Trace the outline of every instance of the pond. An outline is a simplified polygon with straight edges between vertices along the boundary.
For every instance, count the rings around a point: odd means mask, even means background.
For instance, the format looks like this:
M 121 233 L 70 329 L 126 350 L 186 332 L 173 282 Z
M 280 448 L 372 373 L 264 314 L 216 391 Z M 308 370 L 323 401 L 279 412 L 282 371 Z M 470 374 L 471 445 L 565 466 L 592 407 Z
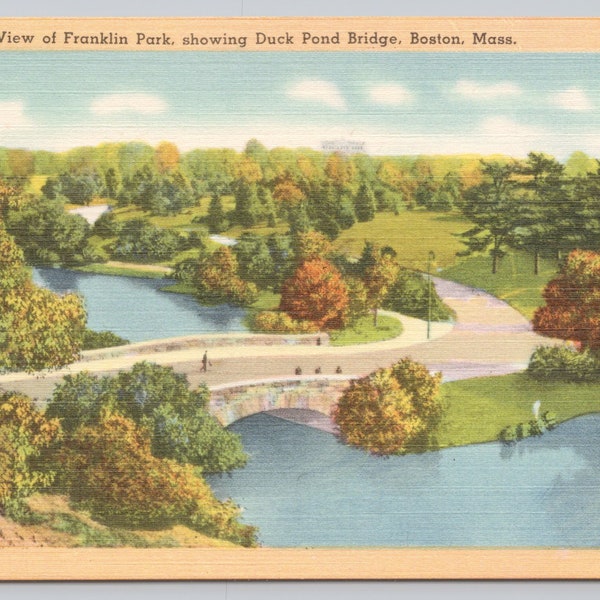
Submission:
M 245 309 L 228 305 L 200 306 L 192 296 L 164 292 L 159 290 L 173 281 L 165 279 L 135 278 L 84 273 L 60 268 L 37 268 L 33 269 L 33 278 L 36 284 L 61 293 L 73 291 L 83 295 L 88 316 L 88 327 L 97 331 L 111 331 L 132 342 L 188 335 L 198 333 L 221 333 L 247 331 L 244 325 Z
M 361 547 L 560 546 L 599 546 L 600 537 L 600 416 L 581 417 L 563 424 L 553 431 L 510 447 L 495 443 L 456 448 L 419 455 L 386 458 L 374 457 L 343 445 L 332 435 L 261 413 L 234 423 L 230 429 L 242 435 L 244 447 L 251 457 L 248 465 L 230 476 L 213 476 L 208 480 L 220 499 L 230 497 L 243 508 L 243 521 L 258 526 L 261 544 L 274 547 L 355 546 Z

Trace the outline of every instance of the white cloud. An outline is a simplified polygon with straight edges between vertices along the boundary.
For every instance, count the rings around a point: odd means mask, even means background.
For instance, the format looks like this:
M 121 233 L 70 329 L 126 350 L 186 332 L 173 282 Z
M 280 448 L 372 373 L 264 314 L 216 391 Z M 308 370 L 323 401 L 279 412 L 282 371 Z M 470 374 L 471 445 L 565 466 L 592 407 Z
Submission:
M 512 97 L 521 95 L 522 91 L 520 87 L 514 83 L 508 81 L 490 84 L 480 83 L 475 81 L 461 80 L 457 82 L 452 91 L 456 94 L 465 98 L 476 100 L 492 100 L 502 98 L 509 96 Z
M 24 102 L 19 101 L 5 101 L 0 103 L 0 127 L 4 128 L 19 127 L 25 127 L 31 125 L 31 122 L 25 114 Z
M 337 109 L 346 109 L 346 103 L 344 99 L 336 85 L 330 82 L 322 80 L 301 80 L 287 89 L 287 96 L 291 98 L 316 102 Z
M 572 87 L 554 94 L 551 98 L 551 102 L 555 105 L 563 109 L 571 111 L 589 111 L 593 109 L 593 106 L 590 100 L 584 91 L 580 88 Z
M 117 93 L 96 98 L 92 103 L 90 109 L 93 114 L 100 116 L 128 112 L 132 112 L 147 115 L 164 113 L 167 108 L 166 102 L 157 96 L 141 93 Z
M 369 97 L 373 103 L 383 105 L 395 106 L 404 105 L 411 103 L 413 98 L 411 92 L 399 84 L 391 83 L 381 84 L 371 87 L 369 91 Z
M 544 134 L 543 130 L 535 127 L 521 124 L 507 117 L 501 116 L 494 116 L 486 119 L 481 123 L 480 128 L 482 134 L 497 137 L 528 138 L 530 139 L 538 137 Z

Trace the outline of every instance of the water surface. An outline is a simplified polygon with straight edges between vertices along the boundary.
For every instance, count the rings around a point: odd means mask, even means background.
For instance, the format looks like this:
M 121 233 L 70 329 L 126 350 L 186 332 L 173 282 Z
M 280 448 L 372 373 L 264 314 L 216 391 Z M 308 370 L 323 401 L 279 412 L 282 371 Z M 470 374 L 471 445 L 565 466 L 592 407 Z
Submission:
M 260 527 L 260 541 L 267 546 L 283 547 L 328 546 L 390 547 L 531 546 L 600 546 L 600 416 L 581 417 L 564 424 L 540 438 L 529 439 L 509 448 L 498 443 L 474 445 L 418 455 L 385 458 L 375 457 L 343 445 L 332 435 L 262 413 L 234 423 L 230 429 L 241 434 L 244 446 L 251 457 L 247 467 L 228 476 L 212 476 L 209 481 L 220 498 L 231 497 L 244 508 L 244 521 Z
M 98 331 L 111 331 L 132 342 L 202 333 L 221 333 L 246 331 L 243 321 L 246 310 L 228 305 L 200 306 L 192 296 L 163 292 L 159 290 L 173 281 L 165 279 L 138 278 L 85 273 L 59 268 L 35 268 L 32 273 L 35 283 L 61 293 L 76 292 L 84 296 L 88 319 L 88 327 Z

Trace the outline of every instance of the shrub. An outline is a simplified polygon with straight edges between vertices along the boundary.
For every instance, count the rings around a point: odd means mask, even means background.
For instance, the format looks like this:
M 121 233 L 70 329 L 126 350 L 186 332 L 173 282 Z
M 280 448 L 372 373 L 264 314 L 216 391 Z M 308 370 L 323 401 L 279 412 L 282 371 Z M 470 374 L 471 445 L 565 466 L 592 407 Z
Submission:
M 589 350 L 579 351 L 565 346 L 559 346 L 549 347 L 543 346 L 536 349 L 530 359 L 527 372 L 530 377 L 539 380 L 550 380 L 572 382 L 576 383 L 593 381 L 597 379 L 599 374 L 599 366 L 597 361 Z
M 393 283 L 390 287 L 384 303 L 384 307 L 416 318 L 427 319 L 429 315 L 429 282 L 422 274 L 401 269 Z M 436 321 L 444 321 L 452 318 L 453 314 L 450 308 L 446 306 L 432 284 L 431 289 L 431 320 Z
M 542 415 L 542 420 L 543 418 L 547 430 L 551 430 L 555 428 L 557 425 L 557 416 L 554 412 L 548 411 Z
M 307 321 L 295 320 L 285 312 L 267 311 L 263 311 L 254 316 L 252 322 L 252 329 L 256 331 L 268 333 L 289 333 L 293 334 L 310 333 L 314 333 L 318 331 L 318 327 L 314 323 Z
M 555 413 L 548 411 L 537 419 L 533 419 L 528 422 L 519 424 L 515 426 L 510 425 L 504 428 L 499 435 L 499 440 L 505 443 L 509 444 L 531 436 L 540 436 L 546 431 L 554 429 L 557 425 L 557 418 Z
M 506 443 L 511 443 L 517 441 L 517 432 L 515 426 L 507 426 L 500 432 L 499 439 Z
M 117 335 L 110 331 L 103 331 L 99 332 L 88 329 L 85 329 L 83 336 L 83 350 L 90 350 L 125 345 L 129 343 L 129 341 Z

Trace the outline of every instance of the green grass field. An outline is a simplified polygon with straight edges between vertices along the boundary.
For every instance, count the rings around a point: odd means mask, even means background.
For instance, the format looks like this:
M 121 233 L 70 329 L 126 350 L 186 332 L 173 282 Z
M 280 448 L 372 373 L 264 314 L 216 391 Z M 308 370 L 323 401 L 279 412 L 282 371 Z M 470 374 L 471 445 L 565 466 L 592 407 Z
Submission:
M 165 277 L 165 273 L 148 270 L 142 268 L 138 269 L 131 267 L 125 267 L 113 266 L 101 263 L 95 263 L 75 268 L 76 270 L 83 272 L 100 274 L 144 278 L 160 279 Z
M 527 252 L 512 251 L 501 260 L 496 274 L 491 274 L 491 258 L 487 256 L 474 256 L 461 259 L 457 263 L 442 270 L 440 276 L 460 283 L 482 289 L 506 301 L 528 318 L 532 317 L 535 309 L 543 304 L 541 292 L 548 281 L 556 275 L 558 267 L 557 260 L 540 259 L 540 272 L 537 276 L 533 274 L 533 256 Z
M 396 318 L 384 315 L 379 315 L 377 326 L 373 326 L 373 317 L 369 315 L 358 320 L 354 326 L 330 333 L 330 345 L 335 346 L 342 346 L 387 340 L 399 336 L 402 332 L 403 328 L 401 322 Z
M 456 260 L 456 253 L 465 249 L 457 235 L 469 229 L 471 225 L 466 219 L 455 213 L 436 213 L 418 209 L 420 210 L 404 211 L 396 215 L 389 213 L 378 213 L 373 220 L 365 223 L 357 223 L 351 228 L 341 233 L 334 243 L 334 250 L 359 256 L 366 240 L 381 245 L 390 245 L 397 253 L 397 258 L 402 266 L 422 271 L 426 271 L 429 251 L 436 253 L 433 268 L 442 268 L 452 265 Z
M 559 422 L 578 416 L 600 411 L 600 384 L 584 384 L 537 382 L 523 373 L 502 376 L 478 378 L 442 384 L 442 392 L 447 409 L 439 430 L 438 441 L 441 447 L 457 446 L 496 440 L 501 430 L 507 426 L 529 421 L 533 418 L 532 405 L 537 400 L 541 401 L 540 415 L 549 410 L 555 413 Z

